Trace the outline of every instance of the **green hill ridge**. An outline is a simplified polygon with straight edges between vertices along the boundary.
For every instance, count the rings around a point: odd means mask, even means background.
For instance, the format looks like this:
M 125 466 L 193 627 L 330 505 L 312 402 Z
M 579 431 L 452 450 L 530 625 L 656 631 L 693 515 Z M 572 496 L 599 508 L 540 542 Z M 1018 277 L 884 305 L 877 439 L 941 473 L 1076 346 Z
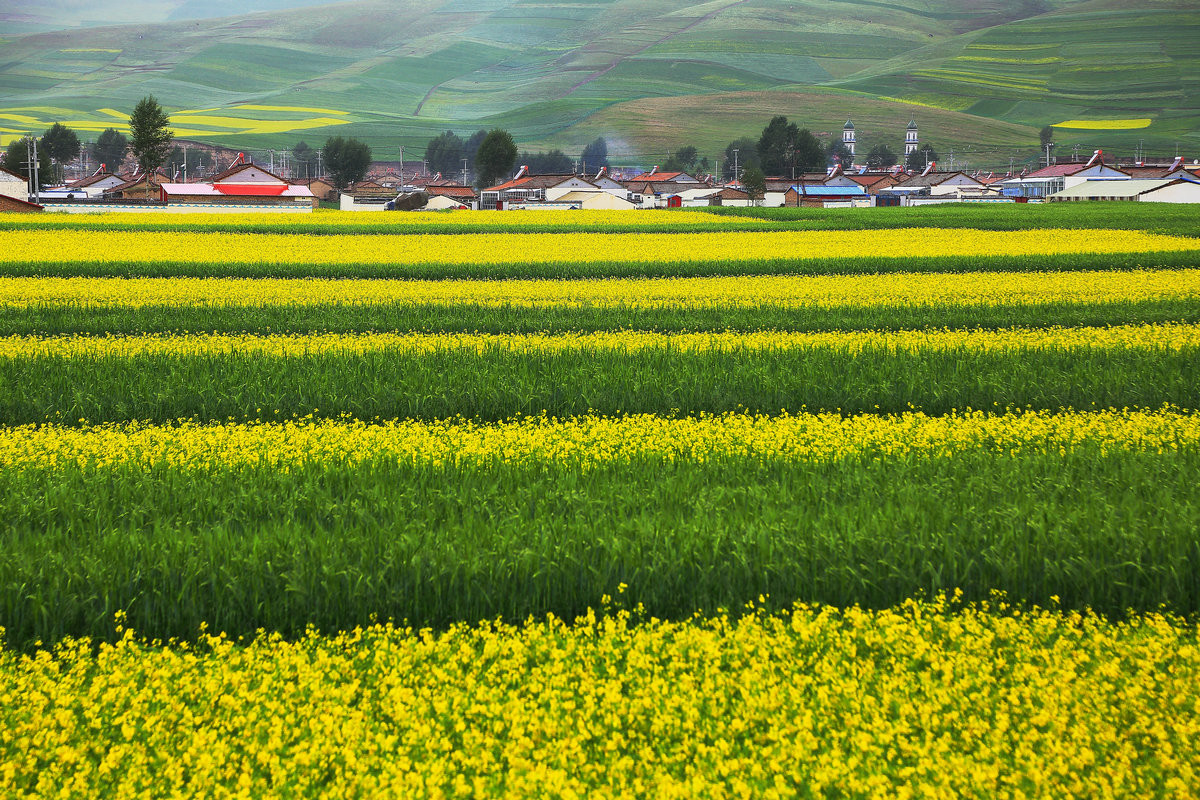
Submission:
M 179 137 L 240 148 L 280 148 L 337 134 L 358 136 L 372 145 L 377 158 L 396 158 L 401 144 L 417 156 L 429 137 L 447 128 L 463 133 L 495 126 L 510 128 L 523 147 L 577 150 L 597 135 L 607 136 L 614 151 L 643 159 L 665 158 L 666 149 L 690 143 L 711 157 L 737 136 L 757 134 L 770 116 L 781 113 L 820 134 L 835 135 L 847 117 L 855 119 L 860 153 L 879 142 L 900 151 L 904 125 L 916 116 L 922 140 L 974 167 L 1034 158 L 1041 126 L 1058 124 L 1055 140 L 1064 148 L 1102 146 L 1127 156 L 1140 140 L 1152 156 L 1200 151 L 1200 8 L 1181 0 L 1152 0 L 1133 10 L 1113 0 L 902 0 L 894 3 L 863 0 L 716 0 L 704 3 L 626 0 L 358 0 L 204 20 L 183 20 L 0 36 L 0 142 L 61 120 L 88 138 L 109 126 L 120 127 L 137 100 L 152 92 L 168 109 Z

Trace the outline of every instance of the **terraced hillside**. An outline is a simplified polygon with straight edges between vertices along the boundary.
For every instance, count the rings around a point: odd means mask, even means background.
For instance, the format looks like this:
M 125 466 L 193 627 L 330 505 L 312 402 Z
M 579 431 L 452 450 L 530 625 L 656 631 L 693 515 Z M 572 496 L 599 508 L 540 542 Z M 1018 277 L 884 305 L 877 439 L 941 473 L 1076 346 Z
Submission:
M 607 135 L 618 151 L 651 156 L 686 142 L 711 155 L 735 136 L 756 133 L 773 113 L 785 113 L 818 132 L 835 132 L 847 116 L 855 117 L 861 148 L 884 142 L 897 149 L 904 125 L 915 114 L 922 125 L 922 138 L 941 150 L 956 147 L 974 164 L 1007 163 L 1011 154 L 1033 157 L 1041 125 L 1076 121 L 1085 127 L 1061 127 L 1063 144 L 1141 140 L 1163 152 L 1190 141 L 1197 117 L 1195 47 L 1200 15 L 1182 2 L 1160 2 L 1133 13 L 1108 0 L 1031 0 L 1019 3 L 961 0 L 909 0 L 903 4 L 844 0 L 715 0 L 701 4 L 659 0 L 363 0 L 230 17 L 83 29 L 0 38 L 0 142 L 60 120 L 90 135 L 121 122 L 138 99 L 151 91 L 169 108 L 179 136 L 242 147 L 279 147 L 338 133 L 361 136 L 383 153 L 400 144 L 418 148 L 434 133 L 449 127 L 464 132 L 497 125 L 511 129 L 524 146 L 577 149 L 597 135 Z M 1096 124 L 1136 129 L 1097 132 Z

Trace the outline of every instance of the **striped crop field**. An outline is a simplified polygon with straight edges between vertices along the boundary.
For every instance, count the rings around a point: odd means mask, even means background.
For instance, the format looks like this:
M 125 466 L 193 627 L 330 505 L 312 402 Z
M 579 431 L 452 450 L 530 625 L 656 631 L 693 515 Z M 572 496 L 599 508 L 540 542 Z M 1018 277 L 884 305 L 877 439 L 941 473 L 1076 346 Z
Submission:
M 0 217 L 0 795 L 40 797 L 987 797 L 1192 797 L 1200 767 L 1200 234 L 1193 211 L 1026 209 L 871 209 L 880 216 L 747 213 L 316 215 L 309 218 Z

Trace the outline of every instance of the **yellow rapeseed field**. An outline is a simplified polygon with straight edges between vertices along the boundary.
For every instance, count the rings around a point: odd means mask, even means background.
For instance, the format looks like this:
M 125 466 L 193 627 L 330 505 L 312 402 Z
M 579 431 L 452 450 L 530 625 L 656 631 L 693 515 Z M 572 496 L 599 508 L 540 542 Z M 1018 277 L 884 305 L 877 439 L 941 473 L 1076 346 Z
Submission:
M 1162 270 L 1047 272 L 984 272 L 957 274 L 897 273 L 870 275 L 754 276 L 532 280 L 437 280 L 172 278 L 0 277 L 0 307 L 227 307 L 406 304 L 507 306 L 523 308 L 554 307 L 694 308 L 710 306 L 747 307 L 767 306 L 800 307 L 1046 304 L 1057 302 L 1091 303 L 1200 298 L 1200 269 L 1166 269 Z
M 0 230 L 0 264 L 46 263 L 206 264 L 215 261 L 232 265 L 354 265 L 427 264 L 502 265 L 514 263 L 572 264 L 633 263 L 750 262 L 821 259 L 961 257 L 965 252 L 978 256 L 1044 256 L 1092 253 L 1104 254 L 1200 251 L 1200 240 L 1124 230 L 1052 230 L 994 231 L 926 228 L 872 231 L 868 238 L 858 231 L 705 232 L 701 233 L 482 233 L 474 235 L 430 234 L 421 237 L 365 234 L 335 236 L 87 230 Z
M 1200 325 L 1182 323 L 1097 327 L 1009 328 L 1005 329 L 794 332 L 783 331 L 668 333 L 629 330 L 546 334 L 425 333 L 198 334 L 154 334 L 119 336 L 66 335 L 0 337 L 0 358 L 58 357 L 65 358 L 125 357 L 148 355 L 199 356 L 239 353 L 284 357 L 332 353 L 347 354 L 382 352 L 417 354 L 454 350 L 532 352 L 561 352 L 585 350 L 615 350 L 627 353 L 656 348 L 691 352 L 784 349 L 831 349 L 851 354 L 870 349 L 911 352 L 933 350 L 1015 351 L 1042 348 L 1127 348 L 1176 350 L 1200 346 Z
M 1065 453 L 1085 445 L 1099 454 L 1114 450 L 1175 451 L 1200 445 L 1200 416 L 1169 409 L 1154 411 L 959 413 L 936 417 L 917 412 L 894 415 L 782 414 L 773 416 L 734 414 L 671 418 L 656 415 L 586 416 L 564 419 L 533 417 L 489 424 L 460 419 L 427 422 L 407 419 L 383 421 L 295 419 L 279 422 L 145 424 L 134 422 L 93 426 L 32 425 L 0 428 L 0 469 L 46 468 L 64 464 L 99 467 L 117 464 L 164 465 L 216 470 L 254 464 L 283 468 L 304 463 L 359 463 L 381 459 L 437 465 L 472 463 L 567 463 L 585 466 L 645 459 L 706 461 L 734 457 L 768 460 L 827 462 L 846 458 L 918 456 L 936 458 L 967 452 L 988 452 L 1006 455 L 1034 452 Z
M 784 614 L 714 615 L 677 623 L 645 619 L 625 611 L 586 614 L 569 624 L 553 619 L 455 626 L 444 633 L 378 624 L 327 637 L 313 632 L 293 643 L 266 633 L 247 645 L 205 634 L 195 645 L 146 643 L 127 630 L 115 645 L 69 640 L 29 656 L 0 650 L 0 793 L 7 797 L 148 798 L 174 797 L 499 798 L 971 798 L 1192 798 L 1200 779 L 1200 659 L 1196 626 L 1162 614 L 1137 615 L 1118 625 L 1087 614 L 1008 608 L 1002 600 L 967 606 L 943 598 L 877 611 L 797 605 Z
M 375 214 L 322 210 L 300 217 L 284 214 L 238 213 L 165 215 L 154 213 L 105 213 L 26 216 L 12 215 L 4 220 L 7 225 L 39 227 L 90 228 L 113 231 L 144 225 L 190 229 L 209 227 L 250 226 L 257 228 L 276 228 L 285 233 L 294 226 L 318 223 L 323 227 L 353 228 L 365 224 L 393 229 L 398 233 L 420 233 L 426 229 L 454 226 L 470 231 L 492 228 L 507 229 L 517 225 L 565 227 L 569 228 L 674 229 L 694 226 L 727 228 L 760 227 L 769 223 L 748 217 L 716 216 L 705 212 L 672 210 L 668 213 L 630 213 L 626 211 L 576 210 L 569 213 L 529 209 L 514 213 L 498 214 L 492 211 L 458 211 L 451 213 L 415 213 Z

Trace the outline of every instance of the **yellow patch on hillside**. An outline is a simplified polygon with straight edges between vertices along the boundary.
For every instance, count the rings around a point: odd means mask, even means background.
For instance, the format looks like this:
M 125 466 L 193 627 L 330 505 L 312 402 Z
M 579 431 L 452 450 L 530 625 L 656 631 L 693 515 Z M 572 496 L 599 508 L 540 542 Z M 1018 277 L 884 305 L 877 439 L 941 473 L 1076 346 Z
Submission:
M 1148 127 L 1153 121 L 1149 118 L 1140 118 L 1138 119 L 1112 120 L 1069 120 L 1055 124 L 1051 127 L 1073 129 L 1098 130 L 1128 130 Z
M 331 109 L 289 106 L 259 105 L 254 105 L 244 104 L 231 107 L 236 109 L 270 111 L 293 112 L 306 113 L 347 115 L 349 112 Z

